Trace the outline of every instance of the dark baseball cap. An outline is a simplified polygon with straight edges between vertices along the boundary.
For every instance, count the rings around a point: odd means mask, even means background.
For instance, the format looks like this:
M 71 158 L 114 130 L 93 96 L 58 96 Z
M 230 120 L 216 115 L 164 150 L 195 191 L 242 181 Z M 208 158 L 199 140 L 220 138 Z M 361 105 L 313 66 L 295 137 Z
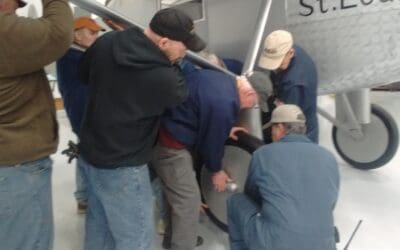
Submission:
M 171 8 L 166 8 L 158 11 L 154 16 L 150 22 L 150 27 L 152 31 L 163 37 L 182 42 L 187 48 L 195 52 L 201 51 L 206 47 L 206 43 L 195 33 L 193 20 L 187 15 L 183 12 L 177 9 Z

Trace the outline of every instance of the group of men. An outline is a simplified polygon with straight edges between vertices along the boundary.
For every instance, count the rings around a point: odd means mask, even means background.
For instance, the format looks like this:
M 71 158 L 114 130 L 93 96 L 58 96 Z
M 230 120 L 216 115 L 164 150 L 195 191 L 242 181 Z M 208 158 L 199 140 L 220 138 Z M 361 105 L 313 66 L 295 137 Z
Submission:
M 184 13 L 175 9 L 164 9 L 157 12 L 146 29 L 131 28 L 109 32 L 97 39 L 98 32 L 103 29 L 90 18 L 84 17 L 73 20 L 67 0 L 43 0 L 43 15 L 40 19 L 19 18 L 14 11 L 26 4 L 21 0 L 0 0 L 0 36 L 8 38 L 0 40 L 0 189 L 0 241 L 6 249 L 52 249 L 53 235 L 51 192 L 51 154 L 55 152 L 58 144 L 58 132 L 53 99 L 43 67 L 58 58 L 57 66 L 59 86 L 72 127 L 79 140 L 79 157 L 77 161 L 77 177 L 78 189 L 75 194 L 80 211 L 87 209 L 85 232 L 85 249 L 151 249 L 153 236 L 152 203 L 148 164 L 161 179 L 168 204 L 169 215 L 163 245 L 166 249 L 189 250 L 202 243 L 196 235 L 201 197 L 195 175 L 193 153 L 198 154 L 208 171 L 212 172 L 212 181 L 217 192 L 222 192 L 231 178 L 222 165 L 224 144 L 236 122 L 239 111 L 256 105 L 262 95 L 269 95 L 267 82 L 251 81 L 244 77 L 235 78 L 220 72 L 200 68 L 183 59 L 187 49 L 197 52 L 205 48 L 206 44 L 194 31 L 193 21 Z M 331 154 L 311 141 L 317 142 L 316 99 L 316 72 L 311 60 L 302 49 L 293 45 L 293 38 L 289 32 L 280 30 L 272 33 L 266 38 L 259 66 L 271 71 L 277 97 L 270 121 L 265 127 L 271 128 L 273 143 L 257 150 L 251 163 L 245 193 L 232 196 L 228 203 L 230 241 L 232 249 L 334 249 L 332 212 L 337 198 L 338 178 L 336 162 Z M 208 52 L 205 57 L 224 67 L 223 62 Z
M 284 30 L 276 30 L 266 37 L 262 53 L 259 62 L 259 67 L 270 70 L 274 88 L 275 95 L 270 103 L 271 114 L 263 114 L 267 121 L 263 128 L 270 131 L 264 134 L 270 137 L 265 139 L 269 144 L 263 146 L 254 152 L 250 164 L 244 192 L 231 196 L 227 202 L 228 225 L 231 250 L 288 249 L 316 250 L 321 249 L 336 249 L 334 220 L 333 211 L 338 197 L 339 181 L 339 174 L 336 160 L 330 152 L 318 145 L 318 126 L 316 113 L 317 77 L 315 65 L 305 51 L 299 47 L 294 45 L 292 34 Z

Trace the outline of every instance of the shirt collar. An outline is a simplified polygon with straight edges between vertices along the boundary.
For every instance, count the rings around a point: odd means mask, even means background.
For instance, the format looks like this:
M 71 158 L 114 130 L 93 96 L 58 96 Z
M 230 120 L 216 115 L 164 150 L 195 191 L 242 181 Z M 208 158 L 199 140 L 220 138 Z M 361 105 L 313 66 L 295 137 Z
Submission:
M 312 142 L 306 135 L 302 134 L 288 134 L 279 140 L 279 142 L 301 142 L 312 143 Z

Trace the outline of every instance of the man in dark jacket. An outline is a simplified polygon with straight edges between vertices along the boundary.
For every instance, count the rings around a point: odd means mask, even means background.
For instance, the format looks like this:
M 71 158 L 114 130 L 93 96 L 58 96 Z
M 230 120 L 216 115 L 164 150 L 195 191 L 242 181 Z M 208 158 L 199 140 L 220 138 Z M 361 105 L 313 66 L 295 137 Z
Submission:
M 324 148 L 310 141 L 305 135 L 305 116 L 297 105 L 289 104 L 284 104 L 279 106 L 273 111 L 271 121 L 273 143 L 263 146 L 254 152 L 250 165 L 244 193 L 232 195 L 227 204 L 229 232 L 231 250 L 293 250 L 332 250 L 336 249 L 334 231 L 333 210 L 338 199 L 339 181 L 338 167 L 334 156 Z
M 173 9 L 164 9 L 157 12 L 144 32 L 136 28 L 129 28 L 123 31 L 116 31 L 106 34 L 100 38 L 88 49 L 81 62 L 81 70 L 83 81 L 89 84 L 89 94 L 80 132 L 80 159 L 88 178 L 88 211 L 86 223 L 85 250 L 106 249 L 110 246 L 117 249 L 150 249 L 153 233 L 151 189 L 147 164 L 151 158 L 159 129 L 160 117 L 167 108 L 172 108 L 186 99 L 187 91 L 175 63 L 185 56 L 186 49 L 198 51 L 204 48 L 205 44 L 194 32 L 193 21 L 183 12 Z
M 259 66 L 263 68 L 271 71 L 271 79 L 274 85 L 277 104 L 282 103 L 298 105 L 304 113 L 307 119 L 307 135 L 313 142 L 318 143 L 318 134 L 317 103 L 317 86 L 318 80 L 316 67 L 310 56 L 304 50 L 298 46 L 294 45 L 292 34 L 284 30 L 276 30 L 268 35 L 265 40 L 263 52 L 260 58 Z
M 74 32 L 74 41 L 71 47 L 63 57 L 58 60 L 56 64 L 57 72 L 57 77 L 59 90 L 63 99 L 64 107 L 72 127 L 73 132 L 79 137 L 80 126 L 84 111 L 86 100 L 88 86 L 79 79 L 78 68 L 79 63 L 83 55 L 85 50 L 93 44 L 97 38 L 99 31 L 104 30 L 102 27 L 97 24 L 94 20 L 89 17 L 84 16 L 75 19 L 73 24 Z M 86 178 L 82 168 L 77 160 L 77 163 L 75 175 L 77 189 L 74 194 L 78 204 L 78 213 L 85 213 L 87 205 L 86 182 Z

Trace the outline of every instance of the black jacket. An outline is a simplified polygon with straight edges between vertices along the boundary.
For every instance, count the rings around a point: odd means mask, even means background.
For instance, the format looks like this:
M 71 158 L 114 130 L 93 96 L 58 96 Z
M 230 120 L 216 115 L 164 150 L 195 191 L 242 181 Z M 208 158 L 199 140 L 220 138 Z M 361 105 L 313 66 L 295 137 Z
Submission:
M 80 142 L 79 149 L 81 157 L 96 167 L 101 168 L 114 168 L 126 166 L 137 166 L 147 163 L 151 158 L 152 148 L 155 143 L 159 127 L 160 115 L 168 108 L 174 107 L 185 100 L 187 93 L 184 82 L 177 67 L 173 66 L 164 54 L 139 29 L 131 28 L 124 31 L 108 33 L 98 39 L 92 47 L 87 50 L 81 62 L 80 69 L 82 80 L 90 85 L 87 104 L 80 132 Z

